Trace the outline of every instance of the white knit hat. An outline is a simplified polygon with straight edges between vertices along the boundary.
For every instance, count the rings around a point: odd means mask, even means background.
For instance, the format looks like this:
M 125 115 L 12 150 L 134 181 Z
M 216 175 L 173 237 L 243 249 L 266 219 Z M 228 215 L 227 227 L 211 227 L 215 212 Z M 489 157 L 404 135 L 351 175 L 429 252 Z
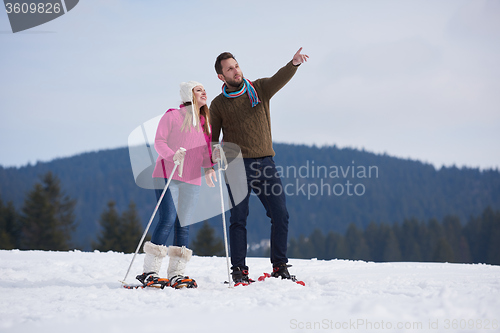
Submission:
M 187 82 L 182 82 L 180 85 L 180 94 L 182 103 L 190 102 L 193 103 L 193 95 L 192 91 L 194 87 L 199 86 L 204 86 L 200 83 L 195 81 L 191 81 Z M 193 126 L 196 126 L 196 118 L 194 108 L 194 104 L 191 104 L 192 113 L 193 117 Z

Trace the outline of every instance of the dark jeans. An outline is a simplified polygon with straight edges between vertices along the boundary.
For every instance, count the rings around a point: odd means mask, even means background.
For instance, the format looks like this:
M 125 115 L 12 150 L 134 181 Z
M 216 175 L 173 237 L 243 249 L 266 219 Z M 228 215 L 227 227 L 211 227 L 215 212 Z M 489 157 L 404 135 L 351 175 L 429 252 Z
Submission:
M 248 189 L 248 193 L 244 200 L 234 207 L 230 186 L 228 184 L 229 195 L 232 203 L 229 232 L 230 238 L 231 262 L 233 267 L 238 267 L 249 270 L 245 262 L 247 251 L 247 232 L 246 228 L 247 218 L 249 214 L 249 201 L 252 190 L 257 195 L 264 207 L 267 215 L 271 220 L 270 253 L 270 258 L 273 266 L 288 262 L 287 255 L 287 243 L 289 214 L 286 208 L 286 199 L 283 187 L 272 157 L 266 157 L 262 158 L 244 158 L 244 162 L 247 180 Z

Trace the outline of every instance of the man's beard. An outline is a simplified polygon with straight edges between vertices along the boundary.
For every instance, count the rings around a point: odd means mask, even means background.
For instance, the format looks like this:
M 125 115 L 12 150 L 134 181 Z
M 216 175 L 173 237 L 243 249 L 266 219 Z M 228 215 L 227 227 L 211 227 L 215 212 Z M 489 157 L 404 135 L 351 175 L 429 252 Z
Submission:
M 242 75 L 239 82 L 231 78 L 227 78 L 225 77 L 226 84 L 231 88 L 238 88 L 241 84 L 243 81 L 243 77 Z

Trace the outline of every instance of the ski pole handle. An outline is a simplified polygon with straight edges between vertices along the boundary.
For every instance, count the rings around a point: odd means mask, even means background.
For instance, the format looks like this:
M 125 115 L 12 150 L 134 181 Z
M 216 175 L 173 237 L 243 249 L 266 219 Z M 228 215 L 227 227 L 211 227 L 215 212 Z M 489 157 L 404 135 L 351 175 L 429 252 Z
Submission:
M 219 157 L 215 159 L 215 162 L 219 162 L 221 159 L 220 153 L 221 149 L 221 144 L 215 144 L 214 146 L 214 150 L 217 150 L 218 148 L 219 152 Z
M 215 159 L 218 164 L 219 168 L 223 169 L 221 170 L 226 170 L 228 165 L 227 164 L 227 160 L 224 152 L 221 146 L 221 144 L 216 144 L 215 146 L 214 144 L 214 149 L 218 149 L 219 151 L 219 158 Z
M 182 177 L 183 171 L 184 158 L 179 162 L 180 161 L 176 161 L 176 164 L 179 164 L 178 171 L 178 176 L 181 177 Z M 182 147 L 179 148 L 179 150 L 183 151 L 181 152 L 186 152 L 186 149 Z

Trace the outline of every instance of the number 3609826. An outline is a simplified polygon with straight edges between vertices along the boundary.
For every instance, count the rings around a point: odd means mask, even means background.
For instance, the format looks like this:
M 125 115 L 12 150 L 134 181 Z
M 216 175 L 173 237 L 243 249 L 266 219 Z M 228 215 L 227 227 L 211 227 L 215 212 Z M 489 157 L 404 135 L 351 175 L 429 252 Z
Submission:
M 24 14 L 33 13 L 31 14 L 37 13 L 44 14 L 42 13 L 49 14 L 56 13 L 56 14 L 60 13 L 61 9 L 61 5 L 58 3 L 54 4 L 50 3 L 5 3 L 7 14 L 15 13 L 16 14 L 22 13 Z

